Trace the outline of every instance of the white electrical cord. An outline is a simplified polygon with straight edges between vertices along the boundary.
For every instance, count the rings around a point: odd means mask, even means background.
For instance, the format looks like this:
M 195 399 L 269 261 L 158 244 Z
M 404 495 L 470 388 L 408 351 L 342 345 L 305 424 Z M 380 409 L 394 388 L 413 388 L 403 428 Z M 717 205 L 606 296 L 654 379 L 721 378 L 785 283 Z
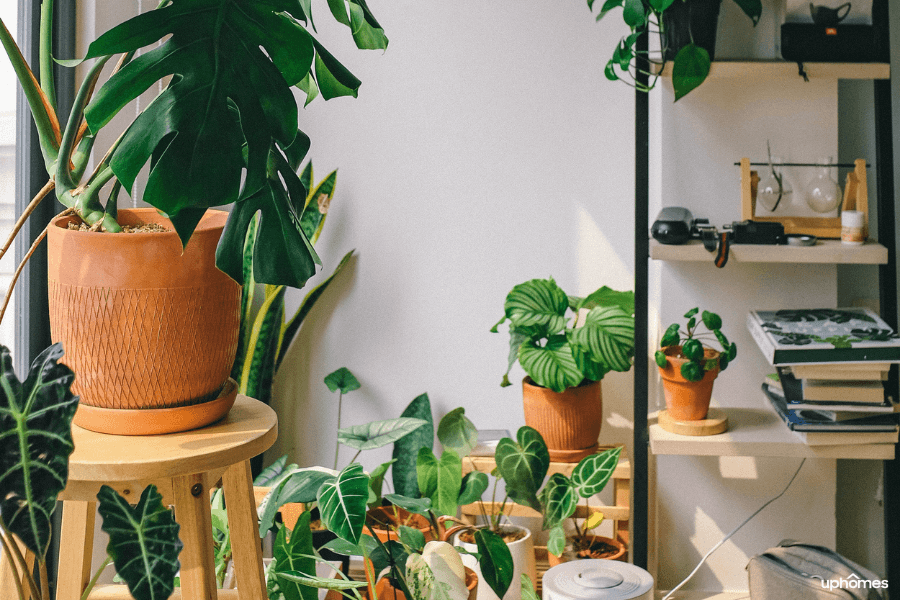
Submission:
M 706 553 L 698 564 L 688 576 L 680 583 L 663 597 L 662 600 L 668 600 L 676 592 L 690 580 L 703 565 L 709 556 L 710 556 L 739 530 L 764 509 L 785 494 L 796 478 L 805 463 L 806 457 L 801 462 L 793 476 L 790 480 L 785 488 L 776 496 L 770 499 L 729 533 Z

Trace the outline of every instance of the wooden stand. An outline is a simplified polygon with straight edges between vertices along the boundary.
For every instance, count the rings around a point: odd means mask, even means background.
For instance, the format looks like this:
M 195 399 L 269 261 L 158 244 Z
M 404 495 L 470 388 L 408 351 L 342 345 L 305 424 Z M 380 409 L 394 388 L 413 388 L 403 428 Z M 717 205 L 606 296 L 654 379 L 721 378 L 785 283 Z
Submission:
M 277 419 L 274 411 L 264 404 L 245 396 L 239 396 L 225 419 L 204 429 L 160 436 L 116 436 L 97 433 L 73 426 L 74 451 L 70 458 L 68 484 L 58 498 L 64 503 L 56 600 L 79 600 L 92 574 L 91 569 L 97 491 L 104 485 L 109 485 L 130 502 L 136 503 L 146 485 L 156 484 L 165 504 L 174 506 L 183 546 L 180 557 L 181 593 L 172 597 L 187 600 L 216 600 L 217 594 L 214 568 L 209 490 L 221 477 L 228 509 L 235 569 L 241 600 L 267 600 L 256 507 L 249 460 L 269 448 L 277 438 Z M 123 600 L 132 598 L 124 585 L 97 587 L 88 598 L 98 600 Z M 0 598 L 16 598 L 16 592 L 6 577 Z
M 714 408 L 710 408 L 705 419 L 693 421 L 681 421 L 671 418 L 667 410 L 663 410 L 659 413 L 658 422 L 661 428 L 672 433 L 688 436 L 708 436 L 723 433 L 728 430 L 728 419 L 726 414 L 722 410 Z
M 749 158 L 742 158 L 740 162 L 741 178 L 741 219 L 765 222 L 778 222 L 784 225 L 786 234 L 802 234 L 811 235 L 821 238 L 841 238 L 841 217 L 833 217 L 754 216 L 756 205 L 757 185 L 759 177 L 756 171 L 751 171 Z M 857 210 L 865 213 L 866 232 L 864 236 L 868 237 L 868 197 L 866 173 L 866 163 L 864 159 L 856 159 L 854 171 L 847 174 L 842 210 Z

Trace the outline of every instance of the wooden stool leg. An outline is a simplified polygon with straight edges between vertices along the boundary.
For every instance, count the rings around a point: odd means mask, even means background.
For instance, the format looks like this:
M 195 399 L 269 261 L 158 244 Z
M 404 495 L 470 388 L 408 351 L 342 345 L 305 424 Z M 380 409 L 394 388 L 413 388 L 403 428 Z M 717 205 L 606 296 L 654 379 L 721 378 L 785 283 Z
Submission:
M 250 462 L 246 461 L 230 466 L 223 475 L 223 487 L 228 515 L 228 523 L 233 553 L 236 584 L 242 600 L 267 600 L 267 594 L 264 576 L 257 512 L 253 489 Z
M 18 599 L 18 594 L 17 587 L 15 581 L 16 575 L 7 561 L 7 556 L 0 551 L 0 586 L 0 597 L 7 599 Z M 15 536 L 6 538 L 7 544 L 17 544 L 24 558 L 28 569 L 34 571 L 35 555 L 25 547 Z M 18 573 L 18 578 L 26 600 L 31 599 L 31 592 L 24 573 Z
M 96 502 L 67 500 L 63 502 L 63 512 L 56 599 L 61 600 L 79 600 L 92 575 L 91 571 L 96 509 Z
M 176 519 L 180 526 L 180 538 L 184 544 L 180 555 L 182 598 L 186 600 L 216 600 L 216 587 L 209 492 L 203 474 L 179 476 L 172 479 L 173 495 Z

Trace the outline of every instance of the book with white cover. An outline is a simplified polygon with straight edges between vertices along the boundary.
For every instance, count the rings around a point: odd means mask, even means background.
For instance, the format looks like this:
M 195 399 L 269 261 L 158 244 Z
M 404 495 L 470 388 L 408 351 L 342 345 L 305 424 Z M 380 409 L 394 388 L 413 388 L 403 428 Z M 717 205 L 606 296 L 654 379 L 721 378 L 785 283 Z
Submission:
M 842 363 L 840 364 L 808 365 L 793 365 L 792 370 L 798 379 L 819 379 L 853 381 L 864 381 L 887 380 L 891 363 Z
M 807 401 L 823 401 L 869 403 L 875 403 L 884 401 L 884 388 L 881 380 L 873 381 L 849 381 L 802 379 L 802 391 L 803 399 Z

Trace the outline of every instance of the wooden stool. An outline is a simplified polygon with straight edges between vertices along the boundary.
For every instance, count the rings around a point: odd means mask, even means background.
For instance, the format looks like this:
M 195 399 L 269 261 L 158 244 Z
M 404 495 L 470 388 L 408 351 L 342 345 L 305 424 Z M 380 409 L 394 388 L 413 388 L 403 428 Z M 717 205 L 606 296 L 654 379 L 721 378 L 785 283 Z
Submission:
M 108 484 L 130 502 L 136 503 L 145 487 L 151 483 L 157 486 L 165 504 L 174 506 L 183 546 L 180 556 L 181 598 L 185 600 L 215 600 L 217 596 L 214 564 L 209 490 L 221 477 L 227 504 L 236 579 L 242 600 L 267 600 L 256 510 L 249 459 L 267 450 L 277 438 L 277 419 L 273 410 L 259 401 L 240 395 L 226 418 L 204 429 L 160 436 L 118 436 L 95 433 L 73 425 L 75 450 L 70 459 L 68 485 L 58 498 L 64 502 L 56 599 L 61 600 L 79 600 L 90 578 L 97 491 Z M 15 591 L 0 590 L 5 598 L 15 598 Z M 97 591 L 104 597 L 113 597 L 109 590 Z

